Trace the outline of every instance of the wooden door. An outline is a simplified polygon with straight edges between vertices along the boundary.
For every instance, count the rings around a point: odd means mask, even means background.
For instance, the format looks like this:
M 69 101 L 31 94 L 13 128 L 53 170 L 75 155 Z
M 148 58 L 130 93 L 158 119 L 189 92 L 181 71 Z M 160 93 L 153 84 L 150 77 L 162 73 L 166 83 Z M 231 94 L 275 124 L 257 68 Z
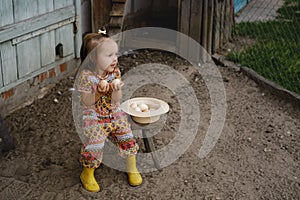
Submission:
M 74 25 L 76 18 L 75 2 L 79 0 L 0 0 L 0 63 L 0 92 L 3 92 L 17 84 L 41 73 L 48 67 L 55 64 L 57 60 L 64 58 L 71 59 L 75 58 L 75 41 Z M 61 45 L 63 50 L 61 55 L 57 55 L 56 49 L 57 45 Z

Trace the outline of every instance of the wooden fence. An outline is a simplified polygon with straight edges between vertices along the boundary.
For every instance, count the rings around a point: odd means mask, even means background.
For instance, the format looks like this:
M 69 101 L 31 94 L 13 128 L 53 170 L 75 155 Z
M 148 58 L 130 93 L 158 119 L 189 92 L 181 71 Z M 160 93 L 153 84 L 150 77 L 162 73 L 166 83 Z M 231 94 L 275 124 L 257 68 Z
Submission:
M 128 5 L 126 6 L 122 29 L 122 31 L 145 26 L 151 26 L 167 28 L 176 30 L 192 38 L 202 46 L 210 55 L 214 53 L 231 39 L 231 35 L 234 24 L 234 0 L 168 0 L 164 1 L 154 0 L 150 1 L 142 0 L 134 1 L 136 0 L 127 0 Z M 176 46 L 184 49 L 188 48 L 186 41 L 177 41 Z M 176 5 L 175 9 L 170 9 L 170 5 Z M 170 26 L 170 24 L 175 24 L 175 25 Z M 158 45 L 161 42 L 157 41 Z
M 213 54 L 217 49 L 221 48 L 225 44 L 231 39 L 231 35 L 234 24 L 234 19 L 233 0 L 181 0 L 179 3 L 181 9 L 179 19 L 179 31 L 191 37 L 199 43 L 209 54 Z

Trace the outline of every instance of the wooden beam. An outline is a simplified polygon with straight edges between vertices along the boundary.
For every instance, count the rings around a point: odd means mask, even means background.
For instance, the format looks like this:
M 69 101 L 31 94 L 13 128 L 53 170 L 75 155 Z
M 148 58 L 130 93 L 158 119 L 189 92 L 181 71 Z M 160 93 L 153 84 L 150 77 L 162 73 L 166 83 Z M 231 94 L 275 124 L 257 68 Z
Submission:
M 49 26 L 68 19 L 74 16 L 75 16 L 75 10 L 74 6 L 70 6 L 60 9 L 56 10 L 52 12 L 41 15 L 28 19 L 19 22 L 14 24 L 5 26 L 0 28 L 0 43 L 4 42 L 23 35 Z

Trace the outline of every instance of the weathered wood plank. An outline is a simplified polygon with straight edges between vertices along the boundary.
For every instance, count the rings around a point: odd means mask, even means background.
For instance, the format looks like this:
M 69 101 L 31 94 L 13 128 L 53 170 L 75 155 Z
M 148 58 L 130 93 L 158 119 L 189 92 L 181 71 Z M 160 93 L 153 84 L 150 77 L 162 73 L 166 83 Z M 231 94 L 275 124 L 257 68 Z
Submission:
M 40 36 L 40 42 L 41 60 L 41 65 L 42 67 L 54 62 L 55 62 L 56 53 L 55 52 L 55 31 L 50 31 L 52 32 L 46 33 Z
M 193 25 L 189 27 L 189 36 L 191 37 L 199 43 L 200 43 L 201 33 L 202 14 L 202 12 L 203 6 L 202 8 L 203 1 L 201 0 L 192 0 L 191 5 L 191 9 L 190 24 Z
M 13 0 L 14 14 L 15 22 L 18 22 L 38 15 L 38 0 L 21 0 L 23 1 L 17 0 Z
M 75 16 L 71 18 L 49 26 L 29 33 L 16 38 L 12 39 L 12 44 L 14 45 L 29 39 L 34 37 L 39 36 L 43 34 L 51 32 L 51 31 L 63 26 L 65 26 L 67 25 L 75 22 Z
M 225 1 L 222 1 L 220 2 L 221 6 L 220 13 L 221 13 L 220 24 L 220 47 L 222 47 L 223 46 L 224 34 L 225 18 Z
M 188 35 L 189 35 L 190 25 L 190 19 L 191 9 L 190 11 L 191 0 L 181 0 L 181 10 L 180 21 L 180 25 L 179 29 L 181 33 Z
M 97 32 L 99 28 L 109 23 L 110 18 L 109 13 L 110 15 L 110 10 L 112 5 L 110 0 L 92 0 L 92 30 L 93 32 Z
M 0 47 L 1 61 L 2 65 L 3 83 L 4 86 L 9 84 L 17 80 L 17 76 L 18 72 L 17 69 L 16 50 L 14 45 L 13 47 L 10 41 L 6 41 L 8 42 L 1 43 Z
M 18 78 L 19 78 L 23 77 L 40 68 L 40 42 L 39 37 L 35 37 L 35 38 L 30 39 L 18 44 L 17 47 L 18 73 L 19 71 Z M 36 0 L 24 0 L 22 1 L 14 0 L 14 12 L 15 22 L 17 22 L 25 20 L 33 17 L 38 15 L 39 14 L 38 9 L 38 1 Z M 34 51 L 34 54 L 31 53 Z
M 33 77 L 37 76 L 42 73 L 46 72 L 53 68 L 69 61 L 73 59 L 74 57 L 74 55 L 71 55 L 64 58 L 57 60 L 55 63 L 51 63 L 51 64 L 39 69 L 39 70 L 36 71 L 31 73 L 30 76 L 26 76 L 22 78 L 20 78 L 14 82 L 6 86 L 2 87 L 0 87 L 0 93 L 4 92 L 12 88 L 13 88 L 21 83 L 22 83 L 28 80 Z
M 54 0 L 54 8 L 57 9 L 58 9 L 72 5 L 73 5 L 73 0 Z
M 74 37 L 73 28 L 73 24 L 71 24 L 60 28 L 55 31 L 55 42 L 57 46 L 60 42 L 63 46 L 63 57 L 64 57 L 73 53 L 74 51 Z
M 3 84 L 3 79 L 2 76 L 3 78 L 2 67 L 2 62 L 1 51 L 0 54 L 0 88 L 3 87 L 4 83 Z
M 40 41 L 41 61 L 41 65 L 42 67 L 50 64 L 51 63 L 55 62 L 55 56 L 56 58 L 55 51 L 55 31 L 50 31 L 46 33 L 45 33 L 40 36 Z M 39 3 L 39 12 L 40 14 L 44 14 L 50 12 L 54 10 L 54 4 L 53 0 L 40 0 Z
M 231 0 L 226 0 L 225 3 L 225 14 L 224 35 L 224 40 L 223 42 L 224 44 L 228 42 L 230 38 L 231 34 L 232 21 L 231 16 Z
M 189 35 L 190 16 L 190 10 L 191 0 L 181 0 L 180 9 L 181 10 L 179 18 L 179 27 L 180 32 L 186 35 Z M 179 38 L 178 40 L 179 50 L 180 51 L 179 54 L 186 58 L 188 58 L 189 53 L 188 50 L 189 49 L 188 46 L 189 45 L 187 41 L 183 38 Z
M 202 26 L 201 44 L 207 51 L 207 40 L 208 34 L 207 36 L 208 20 L 208 1 L 210 0 L 205 0 L 201 1 L 203 2 L 203 14 L 202 23 L 203 21 Z
M 74 17 L 75 13 L 75 9 L 74 6 L 70 6 L 63 9 L 59 9 L 52 12 L 41 15 L 38 17 L 33 18 L 11 25 L 5 26 L 0 28 L 0 43 L 20 36 L 40 29 L 70 18 Z
M 54 10 L 54 4 L 53 0 L 39 0 L 38 6 L 38 10 L 39 14 L 44 14 L 50 12 Z
M 207 37 L 207 52 L 210 54 L 212 54 L 212 41 L 213 31 L 213 27 L 214 11 L 213 13 L 214 9 L 214 2 L 213 0 L 209 0 L 208 3 L 208 19 L 207 34 L 208 32 Z
M 17 78 L 21 78 L 37 70 L 41 67 L 40 54 L 40 48 L 39 37 L 35 37 L 27 41 L 17 44 L 17 54 L 19 77 Z
M 75 50 L 75 54 L 76 58 L 80 58 L 80 50 L 82 43 L 83 24 L 85 24 L 84 20 L 82 18 L 82 13 L 84 13 L 85 12 L 81 10 L 83 6 L 81 0 L 75 0 L 75 13 L 77 21 L 76 21 L 75 25 L 76 29 L 73 31 L 76 33 L 75 37 L 74 46 Z M 87 22 L 86 24 L 88 24 Z
M 13 7 L 12 0 L 1 0 L 0 3 L 0 27 L 5 25 L 10 24 L 14 22 L 13 13 Z
M 213 35 L 213 47 L 212 51 L 215 52 L 220 46 L 220 11 L 221 7 L 219 1 L 220 0 L 214 0 L 214 5 L 215 3 L 214 10 L 214 18 Z

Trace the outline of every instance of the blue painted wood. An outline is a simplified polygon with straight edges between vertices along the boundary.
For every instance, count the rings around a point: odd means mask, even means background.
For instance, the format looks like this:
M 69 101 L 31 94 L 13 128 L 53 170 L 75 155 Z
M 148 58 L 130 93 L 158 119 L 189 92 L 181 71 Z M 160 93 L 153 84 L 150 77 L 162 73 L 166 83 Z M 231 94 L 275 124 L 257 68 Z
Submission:
M 63 45 L 63 57 L 74 53 L 74 44 L 73 29 L 73 25 L 69 25 L 67 26 L 62 27 L 58 29 L 57 29 L 55 33 L 56 45 L 61 44 Z M 57 9 L 65 7 L 69 5 L 73 5 L 73 0 L 54 0 L 54 5 L 55 9 Z
M 71 55 L 64 58 L 57 60 L 56 62 L 46 66 L 34 72 L 33 72 L 28 76 L 26 76 L 22 78 L 20 78 L 16 81 L 8 85 L 1 88 L 0 86 L 0 93 L 4 92 L 28 80 L 33 77 L 35 77 L 42 73 L 46 72 L 53 68 L 58 66 L 71 60 L 74 59 L 74 55 Z
M 52 12 L 33 18 L 8 26 L 2 27 L 0 30 L 0 43 L 20 36 L 49 26 L 53 24 L 55 24 L 61 21 L 74 17 L 75 13 L 75 9 L 74 6 L 70 6 L 63 9 L 56 10 Z
M 2 70 L 3 78 L 2 76 L 3 84 L 4 86 L 9 84 L 17 80 L 17 62 L 16 57 L 17 59 L 15 46 L 12 45 L 10 40 L 6 42 L 0 44 L 0 49 Z
M 74 1 L 73 3 L 73 0 L 54 0 L 54 5 L 55 9 L 57 9 L 72 5 L 73 5 Z
M 246 6 L 251 0 L 234 0 L 234 12 L 237 13 L 238 12 Z
M 14 8 L 14 14 L 15 22 L 19 22 L 19 21 L 27 19 L 38 15 L 38 0 L 25 0 L 19 1 L 21 0 L 13 0 Z
M 39 37 L 35 37 L 18 44 L 17 43 L 17 48 L 18 74 L 18 78 L 21 78 L 37 70 L 41 67 L 40 48 L 40 41 Z M 14 0 L 14 12 L 15 22 L 16 22 L 28 19 L 34 17 L 38 15 L 38 1 L 36 0 L 26 0 L 20 1 L 18 0 Z
M 13 7 L 12 0 L 1 0 L 0 3 L 0 27 L 3 26 L 7 25 L 8 24 L 12 24 L 14 22 L 13 13 Z
M 69 19 L 74 19 L 75 13 L 74 0 L 0 0 L 0 57 L 0 91 L 5 91 L 28 79 L 49 69 L 61 62 L 65 62 L 75 57 L 74 36 L 73 22 L 56 29 L 29 39 L 12 45 L 11 41 L 15 38 L 34 32 Z M 63 45 L 63 58 L 56 61 L 55 50 L 55 46 L 60 43 Z M 76 0 L 80 3 L 80 0 Z
M 37 70 L 41 67 L 40 54 L 40 46 L 39 37 L 36 37 L 18 44 L 17 47 L 17 52 L 18 70 L 19 74 L 18 78 L 21 78 Z
M 69 24 L 56 30 L 56 38 L 55 36 L 56 41 L 56 45 L 61 44 L 63 45 L 63 57 L 74 53 L 74 39 L 73 28 L 73 24 Z
M 41 61 L 41 66 L 43 67 L 52 63 L 55 62 L 55 56 L 56 58 L 55 51 L 55 31 L 48 31 L 50 32 L 45 33 L 40 36 L 40 41 Z M 50 12 L 54 10 L 54 4 L 53 0 L 40 0 L 39 3 L 39 12 L 40 14 L 44 14 Z
M 75 44 L 74 42 L 75 54 L 76 58 L 80 58 L 80 50 L 82 42 L 82 15 L 81 6 L 82 8 L 81 0 L 75 0 L 75 7 L 77 22 L 77 32 L 75 36 Z
M 54 62 L 55 62 L 55 56 L 56 58 L 55 49 L 55 31 L 50 31 L 52 32 L 46 33 L 40 36 L 40 43 L 41 61 L 41 65 L 42 67 Z
M 0 88 L 4 86 L 2 85 L 4 85 L 2 75 L 3 77 L 2 68 L 2 62 L 1 51 L 0 53 Z
M 44 14 L 50 12 L 54 10 L 54 4 L 53 0 L 39 0 L 38 5 L 38 10 L 39 14 Z

